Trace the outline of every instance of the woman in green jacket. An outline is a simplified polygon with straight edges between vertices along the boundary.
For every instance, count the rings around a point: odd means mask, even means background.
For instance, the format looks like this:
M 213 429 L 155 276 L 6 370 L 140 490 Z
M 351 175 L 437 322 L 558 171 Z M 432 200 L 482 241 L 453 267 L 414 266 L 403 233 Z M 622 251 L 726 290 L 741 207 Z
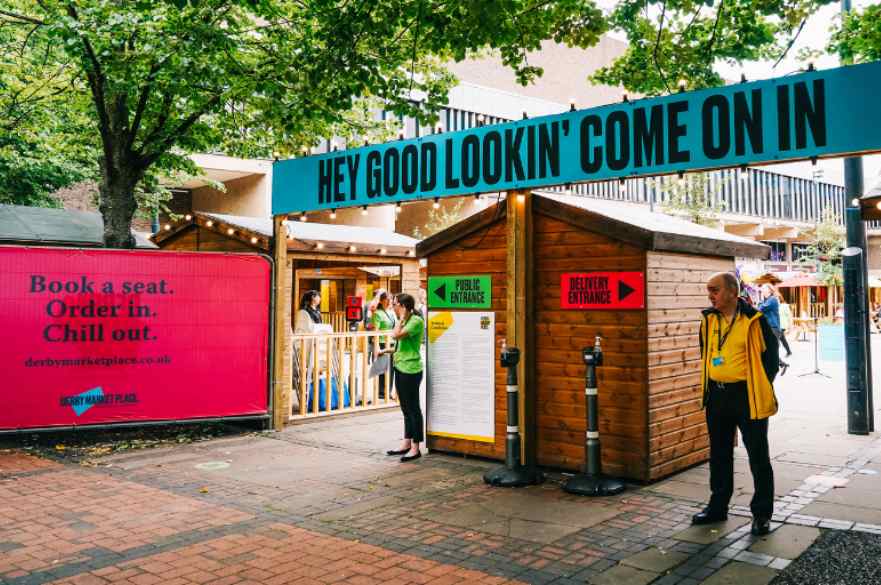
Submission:
M 376 300 L 376 305 L 372 312 L 371 319 L 371 323 L 374 331 L 392 330 L 396 323 L 393 313 L 390 309 L 391 299 L 387 291 L 381 290 L 378 294 Z M 386 336 L 381 336 L 376 338 L 376 344 L 375 357 L 378 357 L 388 345 Z M 385 374 L 379 375 L 379 398 L 385 398 Z M 389 391 L 393 387 L 394 381 L 393 375 L 389 383 Z
M 423 375 L 423 364 L 420 350 L 425 327 L 422 315 L 415 309 L 415 300 L 410 294 L 402 293 L 395 296 L 394 308 L 399 319 L 390 335 L 397 343 L 397 348 L 383 350 L 387 353 L 393 351 L 394 378 L 399 401 L 404 417 L 404 438 L 398 450 L 388 450 L 387 455 L 402 455 L 401 462 L 411 461 L 421 457 L 420 446 L 424 439 L 424 425 L 420 402 L 420 387 Z

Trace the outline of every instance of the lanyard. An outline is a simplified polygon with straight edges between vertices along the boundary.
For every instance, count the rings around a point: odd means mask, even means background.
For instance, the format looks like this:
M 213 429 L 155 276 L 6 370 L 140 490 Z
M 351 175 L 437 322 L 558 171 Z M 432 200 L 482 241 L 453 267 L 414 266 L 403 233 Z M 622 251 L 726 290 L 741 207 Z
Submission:
M 735 313 L 727 327 L 724 336 L 722 334 L 722 321 L 724 317 L 720 311 L 719 316 L 717 319 L 717 325 L 718 351 L 721 351 L 730 334 L 734 324 L 739 315 L 739 309 L 736 309 Z

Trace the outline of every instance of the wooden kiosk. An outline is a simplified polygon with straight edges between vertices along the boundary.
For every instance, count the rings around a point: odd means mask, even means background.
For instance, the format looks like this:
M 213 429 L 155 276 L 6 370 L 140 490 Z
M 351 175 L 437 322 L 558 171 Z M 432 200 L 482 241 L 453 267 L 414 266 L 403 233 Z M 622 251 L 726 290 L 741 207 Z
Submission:
M 603 472 L 632 480 L 653 481 L 708 459 L 708 442 L 701 400 L 698 335 L 700 311 L 708 305 L 704 283 L 712 272 L 735 270 L 735 257 L 767 257 L 770 249 L 762 244 L 629 204 L 549 193 L 510 192 L 507 199 L 419 243 L 416 254 L 427 259 L 427 278 L 446 275 L 490 275 L 492 280 L 491 309 L 495 314 L 495 439 L 493 443 L 428 434 L 429 449 L 504 460 L 505 440 L 505 374 L 498 364 L 502 340 L 520 349 L 520 421 L 524 461 L 554 468 L 577 470 L 584 464 L 585 409 L 583 348 L 594 344 L 595 336 L 601 336 L 605 362 L 598 370 Z M 583 310 L 561 308 L 561 280 L 566 273 L 637 272 L 645 277 L 638 309 Z
M 332 362 L 327 353 L 349 347 L 349 357 L 356 353 L 361 364 L 366 363 L 367 337 L 377 335 L 369 332 L 348 332 L 344 313 L 332 310 L 323 314 L 323 322 L 333 324 L 334 333 L 326 335 L 292 335 L 300 292 L 308 288 L 317 288 L 314 282 L 331 280 L 346 281 L 348 286 L 336 288 L 336 299 L 349 291 L 368 302 L 372 282 L 378 287 L 417 294 L 419 289 L 419 262 L 415 255 L 415 239 L 384 229 L 289 220 L 246 217 L 196 211 L 154 235 L 152 239 L 161 249 L 221 252 L 239 252 L 273 254 L 275 262 L 276 330 L 285 333 L 275 337 L 274 354 L 273 425 L 278 430 L 288 423 L 315 417 L 346 413 L 379 407 L 375 399 L 372 406 L 356 403 L 354 392 L 356 377 L 360 388 L 367 385 L 367 369 L 348 368 L 349 387 L 352 391 L 352 399 L 346 402 L 341 395 L 336 403 L 350 405 L 344 408 L 326 408 L 334 403 L 328 395 L 321 410 L 322 400 L 311 400 L 312 410 L 306 408 L 307 377 L 305 360 L 295 361 L 295 346 L 299 346 L 299 355 L 306 355 L 305 344 L 318 344 L 307 355 L 326 357 L 324 363 L 317 360 L 312 370 L 312 388 L 319 388 L 322 376 L 326 394 L 334 387 L 344 388 L 342 381 L 335 386 L 330 378 L 339 378 L 345 371 L 318 366 Z M 387 399 L 385 406 L 396 404 Z M 394 268 L 395 277 L 388 274 Z

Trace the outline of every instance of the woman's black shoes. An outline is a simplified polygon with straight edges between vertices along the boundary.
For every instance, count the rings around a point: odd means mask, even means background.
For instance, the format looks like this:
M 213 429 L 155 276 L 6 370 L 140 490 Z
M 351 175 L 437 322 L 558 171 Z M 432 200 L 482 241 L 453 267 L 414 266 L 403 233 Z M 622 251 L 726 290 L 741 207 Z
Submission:
M 409 452 L 411 450 L 408 448 L 404 449 L 398 450 L 389 450 L 385 453 L 389 456 L 392 456 L 403 455 Z
M 406 462 L 415 460 L 420 458 L 421 456 L 421 452 L 417 452 L 416 454 L 412 455 L 406 455 L 402 457 L 401 457 L 400 461 L 402 462 Z

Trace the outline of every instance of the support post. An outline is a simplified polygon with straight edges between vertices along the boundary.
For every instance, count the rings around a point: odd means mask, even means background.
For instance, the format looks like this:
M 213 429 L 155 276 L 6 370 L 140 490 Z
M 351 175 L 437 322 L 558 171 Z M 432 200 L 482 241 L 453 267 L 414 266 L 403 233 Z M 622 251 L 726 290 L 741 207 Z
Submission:
M 521 460 L 525 466 L 536 465 L 535 439 L 534 435 L 535 423 L 534 331 L 533 324 L 534 307 L 531 291 L 533 287 L 532 246 L 532 194 L 527 191 L 511 191 L 506 198 L 507 277 L 506 318 L 506 340 L 509 347 L 519 348 L 521 356 L 517 374 L 523 385 L 518 395 L 519 426 L 521 437 Z
M 519 408 L 518 365 L 520 361 L 520 349 L 503 345 L 501 355 L 501 366 L 506 368 L 507 374 L 506 379 L 507 401 L 506 450 L 505 465 L 487 472 L 484 476 L 484 481 L 489 485 L 504 487 L 520 487 L 540 483 L 543 479 L 543 475 L 532 467 L 526 467 L 521 464 L 521 443 L 519 429 Z
M 852 202 L 859 199 L 864 194 L 864 179 L 862 158 L 858 156 L 844 158 L 845 207 L 846 213 L 847 247 L 860 247 L 862 252 L 860 256 L 860 279 L 862 283 L 863 294 L 849 294 L 847 280 L 845 280 L 844 301 L 845 316 L 848 312 L 849 304 L 851 313 L 861 312 L 867 320 L 863 325 L 863 364 L 851 364 L 851 352 L 846 352 L 846 367 L 848 374 L 848 388 L 850 388 L 850 372 L 862 367 L 865 378 L 865 392 L 867 400 L 867 432 L 874 432 L 874 416 L 872 378 L 870 325 L 868 321 L 869 310 L 868 297 L 868 252 L 865 228 L 859 213 L 859 205 L 853 206 Z M 852 10 L 852 0 L 841 0 L 841 11 L 843 17 Z M 852 59 L 843 55 L 842 64 L 852 64 Z M 852 210 L 855 213 L 856 220 L 850 219 Z M 850 413 L 848 419 L 848 428 L 850 428 Z
M 625 489 L 623 482 L 612 478 L 603 477 L 601 467 L 601 448 L 599 435 L 598 414 L 598 392 L 596 372 L 596 368 L 602 365 L 601 337 L 597 336 L 594 347 L 587 347 L 582 350 L 582 356 L 586 366 L 585 377 L 585 391 L 586 413 L 587 420 L 586 429 L 584 474 L 573 476 L 562 486 L 566 492 L 578 495 L 595 496 L 605 496 L 618 494 Z
M 846 361 L 847 413 L 847 429 L 849 434 L 864 435 L 870 433 L 867 370 L 868 355 L 865 338 L 866 332 L 864 321 L 868 319 L 868 314 L 863 310 L 864 304 L 861 300 L 865 295 L 863 276 L 863 250 L 856 245 L 845 249 L 842 253 L 845 292 L 844 313 L 844 326 Z M 858 217 L 859 210 L 847 209 L 848 223 L 854 211 Z
M 287 237 L 286 214 L 273 217 L 274 271 L 274 313 L 273 317 L 275 334 L 272 350 L 273 354 L 272 391 L 272 425 L 276 431 L 282 430 L 290 414 L 289 410 L 291 383 L 290 369 L 291 365 L 291 349 L 289 340 L 290 324 L 289 314 L 291 299 L 287 292 L 290 278 L 287 259 Z

